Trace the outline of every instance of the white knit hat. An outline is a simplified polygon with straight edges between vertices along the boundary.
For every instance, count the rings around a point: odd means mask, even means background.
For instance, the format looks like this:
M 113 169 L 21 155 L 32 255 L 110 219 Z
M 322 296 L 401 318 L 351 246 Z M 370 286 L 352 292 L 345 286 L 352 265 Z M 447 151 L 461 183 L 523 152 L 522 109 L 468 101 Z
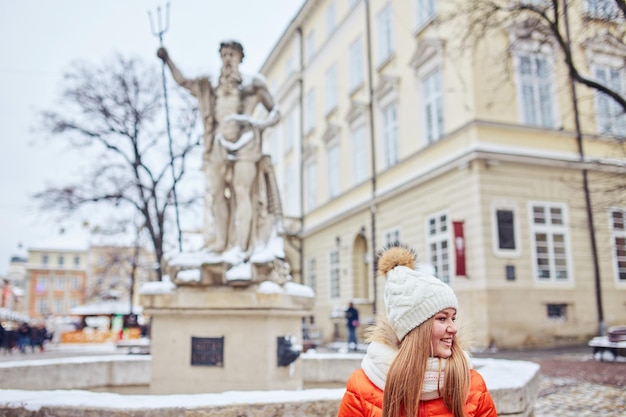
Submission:
M 447 308 L 458 309 L 458 301 L 451 287 L 436 277 L 425 274 L 414 269 L 415 253 L 412 249 L 402 245 L 397 245 L 381 250 L 378 265 L 378 270 L 387 277 L 384 292 L 384 297 L 387 319 L 400 341 L 412 330 L 439 312 Z

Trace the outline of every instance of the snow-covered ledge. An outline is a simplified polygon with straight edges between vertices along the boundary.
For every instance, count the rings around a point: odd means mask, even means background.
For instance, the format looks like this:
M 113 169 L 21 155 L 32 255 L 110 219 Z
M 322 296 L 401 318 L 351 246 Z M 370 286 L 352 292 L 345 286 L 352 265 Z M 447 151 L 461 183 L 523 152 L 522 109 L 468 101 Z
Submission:
M 149 380 L 149 356 L 115 356 L 95 358 L 78 358 L 36 361 L 43 363 L 5 362 L 2 366 L 2 374 L 7 377 L 13 370 L 21 375 L 16 379 L 11 377 L 6 379 L 16 381 L 28 377 L 40 383 L 30 385 L 30 390 L 0 389 L 0 415 L 11 417 L 33 417 L 51 415 L 62 417 L 75 417 L 87 415 L 96 415 L 106 417 L 135 417 L 147 415 L 154 417 L 168 417 L 177 416 L 194 417 L 244 415 L 335 416 L 344 388 L 326 389 L 310 389 L 298 391 L 246 391 L 209 394 L 169 395 L 124 395 L 74 390 L 67 390 L 68 386 L 61 382 L 72 381 L 72 388 L 89 387 L 107 385 L 147 384 Z M 539 365 L 532 362 L 472 358 L 473 365 L 484 377 L 496 404 L 499 416 L 524 417 L 531 415 L 539 388 Z M 332 354 L 307 352 L 301 356 L 304 380 L 308 383 L 318 385 L 344 383 L 352 371 L 359 367 L 363 355 L 358 353 Z M 32 391 L 41 388 L 43 381 L 59 383 L 46 391 Z M 136 371 L 130 372 L 141 379 L 122 377 L 123 369 Z M 91 380 L 98 375 L 108 379 L 99 382 Z M 103 366 L 113 367 L 115 372 L 106 371 Z M 25 373 L 23 366 L 30 368 Z M 85 379 L 85 375 L 90 375 L 90 379 Z

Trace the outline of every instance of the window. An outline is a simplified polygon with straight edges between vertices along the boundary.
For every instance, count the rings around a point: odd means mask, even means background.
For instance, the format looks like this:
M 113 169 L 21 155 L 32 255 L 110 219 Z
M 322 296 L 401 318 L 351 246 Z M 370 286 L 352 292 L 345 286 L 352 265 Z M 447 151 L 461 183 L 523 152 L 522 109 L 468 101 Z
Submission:
M 307 185 L 306 190 L 306 194 L 307 198 L 306 201 L 307 207 L 307 211 L 310 211 L 314 209 L 316 205 L 316 162 L 313 160 L 311 160 L 306 163 L 306 183 Z
M 312 30 L 307 34 L 306 39 L 305 51 L 306 55 L 306 61 L 307 63 L 311 61 L 315 53 L 315 35 L 314 30 Z
M 338 93 L 337 80 L 337 73 L 336 64 L 334 64 L 326 71 L 326 113 L 329 113 L 334 110 L 337 106 Z
M 57 260 L 58 266 L 63 266 L 64 264 L 64 257 L 65 256 L 62 255 L 58 256 Z
M 48 255 L 43 255 L 42 258 L 42 263 L 43 265 L 47 265 L 49 263 L 49 259 Z
M 385 246 L 388 246 L 392 244 L 401 242 L 400 232 L 399 228 L 395 228 L 389 230 L 384 233 L 384 238 Z
M 339 182 L 339 148 L 338 141 L 334 141 L 334 143 L 327 148 L 328 177 L 328 188 L 329 198 L 331 199 L 335 197 L 339 194 L 340 187 Z
M 547 304 L 547 317 L 550 319 L 566 319 L 567 315 L 567 304 Z
M 74 266 L 79 266 L 80 264 L 80 258 L 79 256 L 75 256 L 74 259 Z
M 294 61 L 293 56 L 289 56 L 285 63 L 285 77 L 288 78 L 294 71 Z
M 315 122 L 315 97 L 314 90 L 312 89 L 306 94 L 305 103 L 305 134 L 313 130 Z
M 42 298 L 38 298 L 37 301 L 37 312 L 42 315 L 44 315 L 49 312 L 48 311 L 47 304 L 46 300 Z
M 393 43 L 392 20 L 392 15 L 391 2 L 377 15 L 376 22 L 377 20 L 377 41 L 378 63 L 379 65 L 385 62 L 390 57 L 393 52 Z
M 295 197 L 298 195 L 298 176 L 292 162 L 288 162 L 285 168 L 285 185 L 286 195 L 282 197 L 282 201 L 286 201 L 286 215 L 297 215 L 298 209 L 298 203 L 299 199 Z
M 57 277 L 55 281 L 55 290 L 56 290 L 60 291 L 64 289 L 64 285 L 65 281 L 63 278 L 59 277 Z
M 72 277 L 72 289 L 75 290 L 80 290 L 81 286 L 81 281 L 79 277 Z
M 291 111 L 285 116 L 284 130 L 285 152 L 288 152 L 292 150 L 297 137 L 296 111 Z
M 364 68 L 363 57 L 363 44 L 362 37 L 360 36 L 349 46 L 349 58 L 350 62 L 349 67 L 350 73 L 349 86 L 350 90 L 353 90 L 362 85 L 364 81 L 363 68 Z
M 398 132 L 397 109 L 397 104 L 394 102 L 382 108 L 382 120 L 384 155 L 384 169 L 394 165 L 398 159 Z
M 554 127 L 552 83 L 552 72 L 547 57 L 539 54 L 518 55 L 518 63 L 517 70 L 519 82 L 519 92 L 522 123 L 532 126 L 549 128 Z
M 585 0 L 585 11 L 587 15 L 593 18 L 600 19 L 610 20 L 617 19 L 619 15 L 619 11 L 616 5 L 615 0 Z
M 598 132 L 602 134 L 612 135 L 626 137 L 626 115 L 623 110 L 614 99 L 596 90 L 595 96 L 596 116 L 596 121 Z M 597 66 L 593 69 L 595 78 L 598 82 L 618 93 L 622 94 L 626 92 L 626 88 L 624 87 L 626 80 L 624 68 L 614 68 L 606 66 Z
M 497 232 L 498 239 L 497 240 L 497 246 L 499 250 L 516 250 L 514 219 L 514 210 L 500 209 L 496 210 Z
M 442 137 L 443 133 L 443 108 L 442 99 L 443 93 L 441 75 L 440 69 L 437 69 L 424 78 L 423 82 L 424 102 L 424 112 L 427 142 L 431 143 Z
M 416 0 L 417 18 L 417 27 L 420 28 L 428 22 L 435 16 L 436 12 L 436 0 Z
M 340 298 L 340 269 L 339 254 L 339 250 L 335 249 L 330 252 L 330 294 L 331 298 Z
M 307 285 L 312 288 L 314 292 L 317 292 L 316 288 L 317 284 L 317 274 L 316 269 L 317 267 L 316 262 L 316 258 L 309 258 L 307 262 Z
M 564 282 L 571 279 L 569 254 L 566 207 L 562 204 L 538 203 L 530 203 L 531 221 L 531 234 L 533 241 L 533 252 L 535 263 L 535 277 L 542 282 Z
M 330 37 L 335 28 L 336 19 L 335 12 L 335 6 L 334 2 L 331 1 L 326 11 L 326 20 L 327 36 Z
M 54 312 L 57 313 L 62 313 L 63 311 L 63 300 L 60 298 L 56 298 L 54 301 Z
M 367 179 L 367 165 L 366 142 L 366 132 L 365 125 L 362 124 L 352 130 L 352 152 L 353 174 L 353 184 L 359 184 Z
M 41 293 L 46 291 L 48 284 L 47 280 L 48 281 L 47 277 L 39 277 L 37 281 L 36 287 L 36 291 L 37 293 Z
M 612 209 L 610 212 L 610 222 L 611 238 L 613 242 L 615 268 L 618 282 L 626 283 L 626 210 L 616 209 Z
M 435 269 L 435 275 L 444 282 L 450 283 L 450 272 L 449 241 L 450 237 L 447 214 L 441 213 L 427 218 L 427 240 L 430 262 Z

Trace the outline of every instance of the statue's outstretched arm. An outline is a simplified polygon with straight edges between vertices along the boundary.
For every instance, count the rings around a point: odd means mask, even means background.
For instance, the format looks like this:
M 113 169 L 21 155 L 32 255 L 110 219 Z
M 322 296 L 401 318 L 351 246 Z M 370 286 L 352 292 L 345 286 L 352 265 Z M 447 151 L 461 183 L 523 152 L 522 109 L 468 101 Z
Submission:
M 193 93 L 193 88 L 194 83 L 189 79 L 185 77 L 182 73 L 177 67 L 169 56 L 168 50 L 164 47 L 160 47 L 157 51 L 157 55 L 162 61 L 166 63 L 169 68 L 174 79 L 179 85 L 189 90 Z

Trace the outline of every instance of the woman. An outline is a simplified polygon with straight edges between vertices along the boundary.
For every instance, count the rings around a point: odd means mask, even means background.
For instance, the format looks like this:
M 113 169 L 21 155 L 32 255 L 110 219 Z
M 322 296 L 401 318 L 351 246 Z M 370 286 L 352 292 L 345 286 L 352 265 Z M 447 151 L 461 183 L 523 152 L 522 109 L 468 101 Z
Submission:
M 361 367 L 350 376 L 339 410 L 338 417 L 372 416 L 397 417 L 411 416 L 497 417 L 495 406 L 481 375 L 471 368 L 468 356 L 459 345 L 455 323 L 458 301 L 452 289 L 440 280 L 415 270 L 415 252 L 406 246 L 398 244 L 379 252 L 378 271 L 387 277 L 384 294 L 386 319 L 379 319 L 370 332 L 368 339 L 370 343 Z

